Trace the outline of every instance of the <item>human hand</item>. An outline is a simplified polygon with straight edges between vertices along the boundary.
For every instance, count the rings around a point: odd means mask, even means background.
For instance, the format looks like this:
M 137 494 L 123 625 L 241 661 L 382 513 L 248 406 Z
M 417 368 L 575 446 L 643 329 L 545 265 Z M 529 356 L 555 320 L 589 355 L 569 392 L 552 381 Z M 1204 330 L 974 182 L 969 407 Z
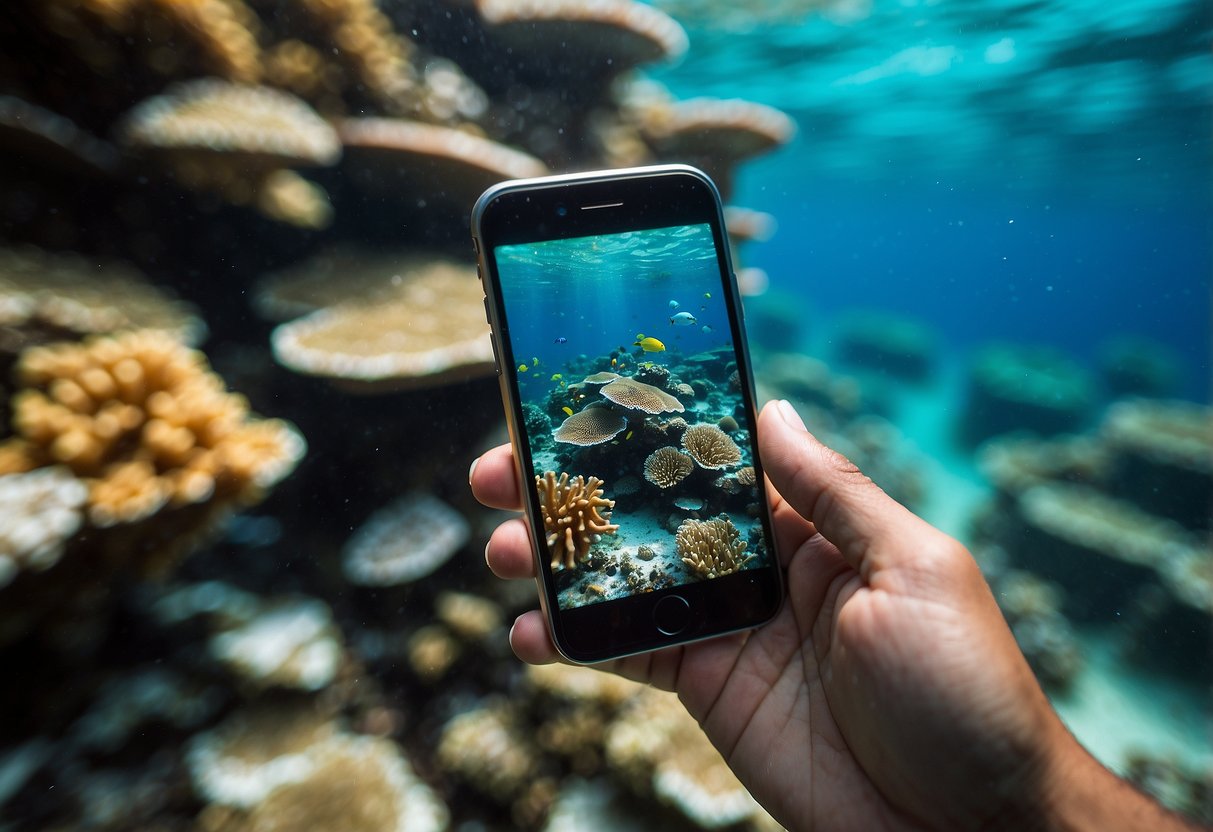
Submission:
M 777 402 L 763 409 L 758 425 L 759 451 L 768 478 L 777 549 L 787 573 L 788 598 L 777 617 L 759 630 L 607 662 L 596 667 L 675 692 L 755 798 L 788 828 L 870 829 L 927 827 L 936 829 L 1021 828 L 1047 826 L 1060 805 L 1100 778 L 1053 712 L 1014 641 L 980 571 L 965 548 L 891 499 L 849 462 L 811 437 L 789 403 Z M 521 505 L 512 452 L 505 446 L 488 452 L 474 464 L 470 479 L 476 496 L 487 505 L 517 510 Z M 518 518 L 500 525 L 485 550 L 490 569 L 502 579 L 534 578 L 535 563 L 526 523 Z M 541 664 L 559 659 L 540 611 L 520 615 L 509 637 L 514 651 L 524 661 Z M 1061 795 L 1060 782 L 1075 786 Z

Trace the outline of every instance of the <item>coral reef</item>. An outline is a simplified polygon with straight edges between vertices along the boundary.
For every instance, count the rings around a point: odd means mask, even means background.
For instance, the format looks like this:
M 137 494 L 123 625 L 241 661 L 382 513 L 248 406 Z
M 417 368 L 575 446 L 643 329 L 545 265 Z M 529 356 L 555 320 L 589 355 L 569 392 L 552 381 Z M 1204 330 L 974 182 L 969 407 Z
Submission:
M 605 399 L 626 410 L 643 414 L 658 414 L 666 412 L 682 412 L 686 409 L 677 398 L 654 386 L 638 381 L 633 378 L 621 376 L 602 386 L 599 391 Z
M 621 414 L 603 407 L 591 406 L 568 417 L 552 434 L 555 441 L 583 447 L 600 444 L 611 440 L 627 427 L 627 421 Z
M 707 424 L 690 425 L 683 434 L 681 441 L 683 447 L 700 466 L 707 469 L 723 469 L 741 462 L 741 452 L 739 447 L 725 432 L 715 425 Z
M 66 542 L 77 532 L 83 521 L 83 508 L 88 496 L 88 488 L 68 469 L 56 466 L 0 477 L 0 516 L 7 520 L 0 528 L 0 588 L 9 583 L 21 569 L 44 570 L 54 565 L 63 554 Z
M 444 769 L 459 776 L 480 790 L 502 801 L 514 797 L 526 787 L 534 776 L 538 765 L 537 754 L 518 723 L 517 715 L 507 703 L 498 701 L 455 715 L 443 728 L 437 751 L 437 760 Z
M 572 568 L 587 558 L 590 546 L 605 534 L 614 534 L 619 527 L 608 522 L 616 501 L 603 497 L 602 481 L 592 476 L 587 480 L 581 475 L 571 479 L 567 473 L 561 473 L 558 480 L 555 472 L 547 471 L 542 477 L 536 476 L 536 485 L 552 568 Z
M 865 369 L 908 381 L 922 381 L 930 374 L 936 352 L 935 340 L 927 327 L 915 320 L 885 313 L 870 312 L 865 314 L 855 314 L 842 323 L 836 348 L 838 357 L 841 362 L 857 369 Z
M 679 557 L 702 579 L 721 577 L 738 571 L 755 555 L 746 553 L 747 543 L 740 539 L 740 533 L 727 517 L 722 516 L 708 521 L 684 520 L 678 528 L 676 535 L 676 543 Z
M 646 480 L 660 488 L 669 488 L 677 484 L 687 477 L 694 469 L 694 459 L 675 448 L 670 446 L 665 446 L 654 451 L 647 457 L 644 466 L 644 475 Z
M 377 511 L 346 543 L 342 553 L 344 574 L 352 583 L 369 586 L 389 586 L 409 583 L 425 577 L 446 563 L 468 540 L 470 531 L 467 521 L 457 512 L 434 496 L 423 494 L 410 494 Z

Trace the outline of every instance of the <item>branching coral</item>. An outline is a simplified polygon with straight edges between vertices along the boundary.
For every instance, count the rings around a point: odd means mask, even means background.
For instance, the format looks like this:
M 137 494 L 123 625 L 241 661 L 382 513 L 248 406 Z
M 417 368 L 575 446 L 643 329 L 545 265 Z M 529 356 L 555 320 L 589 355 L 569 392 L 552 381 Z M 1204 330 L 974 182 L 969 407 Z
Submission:
M 247 505 L 260 500 L 265 491 L 289 473 L 302 456 L 306 445 L 297 432 L 285 421 L 253 419 L 244 398 L 225 392 L 221 378 L 209 371 L 204 357 L 160 331 L 134 331 L 114 336 L 95 337 L 81 344 L 60 344 L 30 349 L 23 354 L 16 371 L 22 388 L 14 398 L 13 437 L 0 445 L 0 473 L 9 473 L 63 464 L 88 485 L 87 517 L 94 526 L 107 527 L 141 521 L 161 511 L 195 505 Z
M 706 521 L 684 520 L 676 532 L 677 552 L 684 563 L 701 578 L 713 578 L 738 572 L 753 555 L 745 553 L 747 542 L 740 540 L 739 532 L 728 518 L 723 516 Z
M 567 473 L 556 474 L 550 471 L 535 479 L 551 562 L 552 569 L 572 568 L 586 559 L 590 546 L 605 534 L 615 534 L 619 525 L 608 523 L 615 501 L 603 497 L 602 481 L 592 476 L 587 482 L 581 474 L 571 480 Z
M 673 447 L 666 446 L 658 449 L 651 453 L 645 461 L 644 474 L 646 480 L 661 488 L 668 488 L 677 484 L 687 477 L 694 469 L 693 460 L 686 454 Z
M 682 437 L 682 446 L 701 467 L 709 469 L 721 469 L 741 462 L 741 451 L 738 445 L 720 428 L 712 424 L 696 424 L 687 428 Z

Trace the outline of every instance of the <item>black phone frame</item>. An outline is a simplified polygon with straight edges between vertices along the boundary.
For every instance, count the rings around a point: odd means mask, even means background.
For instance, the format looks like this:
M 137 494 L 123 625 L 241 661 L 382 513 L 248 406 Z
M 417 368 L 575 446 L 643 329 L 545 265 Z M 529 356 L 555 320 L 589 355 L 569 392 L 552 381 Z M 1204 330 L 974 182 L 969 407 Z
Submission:
M 497 277 L 496 248 L 500 246 L 702 223 L 711 227 L 741 387 L 741 398 L 748 422 L 759 504 L 769 506 L 756 442 L 757 418 L 752 370 L 744 332 L 742 307 L 733 270 L 718 191 L 706 173 L 686 165 L 664 165 L 504 182 L 485 191 L 473 211 L 473 237 L 480 259 L 480 269 L 513 445 L 523 490 L 523 501 L 531 531 L 541 596 L 557 650 L 572 663 L 592 663 L 718 636 L 762 625 L 777 614 L 783 599 L 782 569 L 768 509 L 760 517 L 770 549 L 768 565 L 713 579 L 566 609 L 560 608 L 554 577 L 550 569 L 542 517 L 533 485 L 535 469 L 521 411 L 521 399 L 503 297 Z M 690 609 L 687 625 L 673 636 L 662 633 L 652 620 L 656 604 L 672 594 L 686 599 Z

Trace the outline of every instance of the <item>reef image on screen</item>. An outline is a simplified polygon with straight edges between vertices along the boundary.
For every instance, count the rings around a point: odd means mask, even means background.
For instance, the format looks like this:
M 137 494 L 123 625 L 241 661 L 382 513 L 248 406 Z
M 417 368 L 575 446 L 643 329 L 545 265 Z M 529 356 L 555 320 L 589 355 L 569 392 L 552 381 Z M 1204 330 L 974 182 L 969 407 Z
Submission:
M 509 344 L 516 365 L 525 439 L 533 460 L 532 478 L 545 525 L 547 552 L 563 609 L 711 579 L 768 564 L 771 550 L 759 519 L 751 434 L 744 407 L 719 268 L 710 226 L 699 224 L 497 247 L 495 251 L 504 301 Z

